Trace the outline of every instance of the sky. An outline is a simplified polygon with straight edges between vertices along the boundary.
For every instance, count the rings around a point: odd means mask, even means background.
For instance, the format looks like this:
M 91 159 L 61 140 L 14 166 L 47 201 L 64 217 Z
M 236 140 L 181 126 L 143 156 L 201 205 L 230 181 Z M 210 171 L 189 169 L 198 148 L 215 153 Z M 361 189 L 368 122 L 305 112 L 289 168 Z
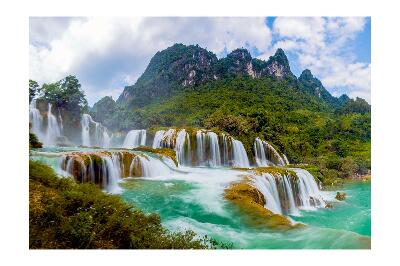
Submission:
M 255 57 L 266 60 L 279 48 L 283 49 L 288 57 L 292 72 L 298 77 L 304 69 L 309 69 L 335 97 L 345 93 L 352 98 L 361 97 L 371 103 L 371 19 L 367 17 L 164 17 L 160 18 L 154 17 L 31 17 L 29 25 L 29 51 L 30 79 L 36 80 L 39 84 L 55 82 L 69 75 L 74 75 L 78 78 L 87 97 L 90 106 L 105 96 L 111 96 L 116 100 L 126 86 L 134 84 L 143 72 L 154 54 L 176 43 L 197 44 L 213 52 L 220 58 L 237 48 L 246 48 Z

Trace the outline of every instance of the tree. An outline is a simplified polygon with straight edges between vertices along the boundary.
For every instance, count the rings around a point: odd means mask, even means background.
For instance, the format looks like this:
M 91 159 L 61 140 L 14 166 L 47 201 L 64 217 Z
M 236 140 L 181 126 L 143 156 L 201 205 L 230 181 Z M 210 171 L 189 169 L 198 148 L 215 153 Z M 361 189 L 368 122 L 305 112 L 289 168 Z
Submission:
M 81 90 L 81 85 L 78 80 L 75 76 L 70 75 L 63 79 L 55 83 L 43 84 L 42 89 L 43 95 L 43 99 L 59 108 L 64 108 L 71 112 L 82 113 L 87 107 L 87 101 L 83 90 Z
M 31 101 L 40 91 L 39 85 L 36 81 L 32 80 L 29 80 L 29 102 L 31 102 Z
M 372 112 L 371 111 L 371 105 L 365 100 L 361 98 L 357 97 L 356 100 L 351 99 L 342 107 L 337 110 L 336 113 L 343 114 L 354 113 L 358 113 L 363 114 Z

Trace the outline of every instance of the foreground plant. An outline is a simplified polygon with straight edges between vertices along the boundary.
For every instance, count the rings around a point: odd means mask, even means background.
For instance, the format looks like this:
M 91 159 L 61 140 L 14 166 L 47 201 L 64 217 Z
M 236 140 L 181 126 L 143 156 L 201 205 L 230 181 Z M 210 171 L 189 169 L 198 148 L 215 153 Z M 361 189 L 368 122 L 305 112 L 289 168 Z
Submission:
M 50 167 L 39 162 L 29 161 L 29 247 L 33 249 L 73 248 L 86 249 L 109 249 L 113 248 L 136 249 L 196 249 L 219 248 L 231 248 L 231 245 L 219 242 L 206 236 L 201 238 L 191 231 L 173 233 L 162 227 L 159 214 L 146 214 L 121 200 L 118 196 L 105 194 L 97 186 L 90 184 L 78 184 L 71 179 L 58 177 Z

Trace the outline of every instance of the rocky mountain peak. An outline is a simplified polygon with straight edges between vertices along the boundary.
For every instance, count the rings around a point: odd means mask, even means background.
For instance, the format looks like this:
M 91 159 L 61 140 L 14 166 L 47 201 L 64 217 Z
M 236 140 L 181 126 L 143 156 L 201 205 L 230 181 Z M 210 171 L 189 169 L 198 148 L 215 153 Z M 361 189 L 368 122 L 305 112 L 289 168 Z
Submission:
M 310 81 L 312 81 L 314 77 L 309 69 L 304 69 L 299 78 L 299 80 Z
M 255 77 L 252 64 L 252 59 L 251 55 L 248 50 L 243 48 L 238 49 L 234 50 L 225 57 L 219 60 L 217 66 L 217 75 L 221 77 L 226 76 L 234 76 L 239 75 L 243 76 L 248 75 L 252 77 Z
M 242 62 L 249 62 L 253 59 L 252 58 L 248 50 L 243 48 L 239 48 L 234 50 L 226 56 L 229 58 L 233 58 L 231 59 L 237 60 L 237 63 Z
M 282 79 L 293 75 L 290 69 L 289 62 L 287 57 L 283 50 L 280 48 L 278 48 L 275 54 L 269 58 L 269 59 L 266 63 L 266 71 L 268 75 L 274 76 L 279 79 Z

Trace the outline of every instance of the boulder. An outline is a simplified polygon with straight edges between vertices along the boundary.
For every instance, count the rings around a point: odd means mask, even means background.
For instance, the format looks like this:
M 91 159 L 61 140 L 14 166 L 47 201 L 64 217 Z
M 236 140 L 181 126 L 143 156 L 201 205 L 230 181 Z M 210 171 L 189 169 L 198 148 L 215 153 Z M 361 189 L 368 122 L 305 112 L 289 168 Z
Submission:
M 335 198 L 340 201 L 344 201 L 346 198 L 346 193 L 342 192 L 341 194 L 341 192 L 337 192 Z

